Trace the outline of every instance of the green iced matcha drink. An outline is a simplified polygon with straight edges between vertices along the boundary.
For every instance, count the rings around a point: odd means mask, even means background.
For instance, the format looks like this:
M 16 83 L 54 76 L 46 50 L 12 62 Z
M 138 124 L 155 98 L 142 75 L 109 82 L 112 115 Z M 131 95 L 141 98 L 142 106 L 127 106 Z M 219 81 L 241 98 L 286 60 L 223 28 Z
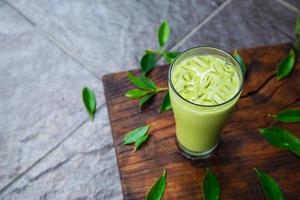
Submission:
M 169 85 L 170 97 L 174 113 L 176 124 L 176 131 L 177 143 L 182 151 L 190 156 L 203 157 L 207 157 L 215 148 L 219 141 L 221 129 L 228 118 L 233 108 L 239 97 L 241 91 L 243 80 L 243 75 L 239 65 L 234 58 L 224 51 L 208 47 L 200 47 L 189 50 L 177 57 L 170 68 L 169 77 Z

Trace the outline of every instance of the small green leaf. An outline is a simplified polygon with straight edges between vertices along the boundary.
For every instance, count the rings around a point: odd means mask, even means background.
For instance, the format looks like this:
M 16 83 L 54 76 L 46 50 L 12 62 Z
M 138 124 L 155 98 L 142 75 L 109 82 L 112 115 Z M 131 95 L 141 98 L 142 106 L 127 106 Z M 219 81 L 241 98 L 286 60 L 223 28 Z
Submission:
M 291 49 L 288 55 L 283 58 L 279 63 L 277 66 L 277 80 L 280 80 L 284 78 L 289 75 L 292 70 L 293 70 L 295 63 L 295 54 L 293 49 Z
M 157 180 L 148 193 L 147 198 L 147 200 L 161 200 L 163 198 L 166 187 L 167 182 L 166 177 L 166 169 L 165 169 L 162 176 Z
M 163 99 L 163 100 L 160 111 L 161 112 L 167 111 L 172 109 L 172 105 L 171 104 L 169 95 L 169 91 L 167 91 Z
M 275 115 L 271 115 L 269 116 L 273 116 L 276 120 L 287 123 L 293 123 L 300 122 L 300 110 L 298 109 L 288 109 L 290 110 L 285 110 L 280 112 Z
M 88 113 L 91 120 L 95 119 L 94 118 L 94 115 L 96 111 L 96 101 L 95 92 L 94 94 L 93 90 L 89 89 L 88 87 L 84 87 L 84 89 L 82 91 L 82 96 L 83 102 Z
M 138 139 L 135 143 L 135 150 L 133 151 L 137 151 L 142 144 L 147 141 L 150 135 L 148 134 L 145 135 Z
M 165 59 L 165 61 L 169 64 L 171 64 L 177 56 L 178 54 L 179 56 L 180 52 L 165 52 L 163 55 Z
M 149 125 L 145 126 L 143 126 L 135 129 L 126 134 L 126 135 L 123 139 L 123 144 L 128 145 L 126 144 L 131 144 L 136 142 L 141 138 L 146 135 L 149 129 Z
M 146 95 L 140 99 L 139 100 L 139 105 L 140 107 L 144 104 L 154 96 L 154 93 L 151 93 Z
M 163 21 L 159 28 L 158 33 L 158 41 L 161 48 L 166 44 L 169 38 L 170 33 L 170 29 L 169 25 L 167 21 Z
M 260 134 L 271 144 L 276 147 L 287 150 L 291 151 L 297 155 L 300 156 L 300 139 L 293 134 L 287 130 L 281 128 L 275 127 L 271 127 L 273 128 L 267 128 L 259 129 Z
M 144 96 L 150 92 L 148 91 L 137 89 L 130 89 L 132 90 L 128 90 L 125 95 L 126 97 L 136 99 Z
M 139 76 L 134 76 L 132 73 L 128 72 L 128 78 L 131 82 L 134 85 L 139 88 L 144 90 L 151 91 L 156 90 L 157 88 L 156 84 L 150 79 L 142 75 L 138 77 Z
M 151 79 L 146 77 L 142 75 L 139 77 L 140 80 L 144 82 L 147 86 L 153 90 L 157 90 L 157 86 L 156 85 Z
M 261 170 L 254 168 L 254 169 L 256 173 L 259 178 L 261 186 L 263 190 L 265 196 L 267 200 L 282 200 L 284 199 L 283 195 L 279 186 L 271 176 L 270 176 L 266 173 Z
M 207 173 L 203 180 L 202 189 L 204 200 L 219 200 L 221 191 L 219 183 L 216 177 L 213 172 L 209 169 L 207 169 Z
M 233 56 L 237 61 L 240 65 L 243 73 L 245 76 L 247 68 L 247 67 L 243 59 L 239 54 L 237 50 L 235 48 L 233 55 Z
M 140 64 L 141 68 L 143 73 L 146 74 L 155 67 L 156 63 L 156 55 L 153 53 L 147 51 L 146 53 L 145 51 L 145 53 L 141 59 Z
M 299 56 L 300 54 L 300 12 L 298 12 L 297 17 L 295 30 L 296 44 L 296 49 L 298 53 Z

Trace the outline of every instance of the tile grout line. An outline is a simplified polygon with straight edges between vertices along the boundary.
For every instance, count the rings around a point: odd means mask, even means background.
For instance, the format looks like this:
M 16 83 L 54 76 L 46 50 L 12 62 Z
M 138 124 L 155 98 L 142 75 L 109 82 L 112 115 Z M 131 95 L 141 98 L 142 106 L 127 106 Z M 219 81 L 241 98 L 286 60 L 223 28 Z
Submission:
M 274 23 L 269 19 L 268 18 L 266 19 L 269 25 L 274 29 L 284 36 L 291 41 L 288 42 L 293 43 L 294 37 L 292 33 L 287 33 L 280 28 L 280 26 L 279 26 L 275 23 Z M 283 6 L 287 9 L 291 9 L 283 5 L 282 4 L 280 1 L 281 0 L 275 0 L 277 3 Z
M 207 23 L 221 11 L 225 6 L 229 4 L 232 0 L 226 0 L 224 3 L 215 10 L 202 21 L 194 28 L 190 31 L 176 44 L 171 48 L 170 47 L 170 51 L 174 51 L 175 50 L 184 43 L 193 35 Z
M 77 58 L 77 56 L 72 54 L 69 50 L 62 45 L 64 44 L 60 44 L 59 40 L 58 40 L 50 33 L 38 25 L 27 16 L 19 9 L 12 4 L 6 0 L 3 1 L 8 5 L 8 6 L 14 10 L 23 17 L 27 21 L 37 30 L 40 30 L 42 33 L 44 35 L 49 39 L 51 43 L 61 50 L 75 61 L 81 65 L 87 70 L 99 79 L 102 80 L 101 77 L 101 75 L 98 76 L 92 69 L 92 67 L 91 67 L 82 61 L 81 60 L 80 58 Z
M 10 8 L 14 10 L 20 15 L 24 18 L 25 18 L 25 20 L 31 24 L 33 26 L 37 25 L 34 23 L 34 22 L 18 9 L 16 7 L 6 0 L 2 1 L 7 4 Z
M 89 120 L 89 117 L 78 124 L 72 131 L 56 144 L 49 150 L 44 154 L 37 160 L 29 166 L 17 176 L 8 183 L 3 187 L 0 190 L 0 195 L 2 194 L 9 188 L 17 181 L 30 171 L 41 162 L 48 156 L 58 148 L 74 134 L 75 134 L 77 130 L 84 126 Z M 96 114 L 102 108 L 106 105 L 104 101 L 98 108 L 97 107 Z
M 280 29 L 280 27 L 279 27 L 275 24 L 271 22 L 271 21 L 267 19 L 267 21 L 271 27 L 277 31 L 288 39 L 289 39 L 292 44 L 294 39 L 294 38 L 292 34 L 289 34 Z
M 81 65 L 83 65 L 86 70 L 87 70 L 99 79 L 102 80 L 100 75 L 98 76 L 92 69 L 92 67 L 91 67 L 79 59 L 81 58 L 77 58 L 77 56 L 72 54 L 68 49 L 64 47 L 65 46 L 58 41 L 53 35 L 44 29 L 43 28 L 39 28 L 53 44 L 64 52 L 64 53 L 68 55 L 77 62 Z M 35 26 L 38 27 L 40 26 Z
M 90 119 L 86 119 L 77 126 L 76 126 L 74 130 L 73 130 L 65 137 L 59 142 L 55 145 L 47 152 L 37 160 L 31 165 L 28 167 L 26 169 L 13 179 L 10 182 L 0 189 L 0 194 L 4 193 L 7 189 L 22 177 L 28 172 L 32 169 L 43 160 L 56 149 L 65 141 L 72 135 L 82 126 Z
M 284 6 L 297 13 L 298 11 L 299 13 L 299 9 L 298 8 L 283 0 L 274 0 L 276 1 Z
M 292 44 L 295 39 L 294 37 L 296 37 L 291 33 L 287 33 L 281 29 L 278 25 L 273 23 L 269 20 L 267 20 L 270 25 L 276 30 L 284 36 L 289 39 Z M 279 4 L 280 4 L 286 8 L 287 9 L 291 10 L 297 14 L 299 12 L 298 8 L 295 7 L 284 0 L 274 0 Z

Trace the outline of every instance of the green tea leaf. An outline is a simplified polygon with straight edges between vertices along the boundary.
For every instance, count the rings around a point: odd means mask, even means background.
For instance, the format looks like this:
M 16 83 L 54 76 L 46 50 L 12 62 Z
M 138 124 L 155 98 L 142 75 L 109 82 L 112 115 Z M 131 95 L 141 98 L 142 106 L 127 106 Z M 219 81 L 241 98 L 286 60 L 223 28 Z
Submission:
M 156 84 L 151 80 L 142 75 L 138 77 L 133 75 L 132 73 L 128 72 L 128 78 L 131 82 L 134 85 L 139 88 L 144 90 L 151 91 L 156 90 L 157 88 Z
M 220 199 L 220 195 L 221 191 L 219 183 L 216 177 L 213 172 L 209 169 L 207 169 L 207 173 L 203 180 L 202 189 L 204 200 L 218 200 Z
M 279 186 L 271 176 L 270 176 L 266 173 L 261 170 L 254 168 L 258 177 L 259 177 L 260 183 L 263 190 L 265 196 L 267 200 L 282 200 L 284 199 L 283 194 Z
M 172 109 L 172 105 L 171 104 L 169 95 L 169 91 L 167 91 L 163 99 L 162 106 L 161 104 L 160 112 L 162 112 L 167 111 Z
M 142 75 L 138 78 L 145 83 L 149 88 L 152 88 L 152 90 L 157 90 L 158 89 L 156 85 L 151 79 L 146 77 Z
M 146 74 L 155 67 L 156 63 L 156 55 L 153 53 L 149 52 L 145 52 L 145 53 L 142 58 L 140 62 L 140 65 L 143 73 Z
M 88 113 L 91 120 L 95 119 L 94 118 L 94 115 L 96 111 L 96 100 L 95 93 L 90 88 L 86 87 L 84 87 L 84 89 L 82 91 L 82 96 L 83 102 Z
M 300 156 L 300 139 L 290 132 L 289 131 L 282 128 L 274 127 L 270 128 L 267 128 L 259 129 L 260 134 L 271 144 L 276 147 L 287 150 L 291 151 L 297 155 Z
M 168 64 L 171 64 L 177 56 L 178 54 L 179 56 L 180 52 L 166 52 L 163 54 L 164 58 Z
M 237 50 L 235 48 L 233 55 L 233 56 L 237 61 L 240 65 L 244 75 L 246 74 L 247 67 L 242 57 L 239 55 Z
M 296 43 L 296 49 L 299 56 L 300 54 L 300 12 L 298 12 L 296 23 L 295 31 Z
M 132 90 L 128 90 L 125 95 L 126 97 L 136 99 L 144 96 L 150 92 L 148 91 L 137 89 L 130 89 Z
M 285 110 L 280 112 L 273 116 L 274 115 L 270 115 L 272 116 L 277 120 L 282 122 L 289 123 L 293 123 L 300 122 L 300 110 L 298 109 L 288 109 L 290 110 Z
M 291 49 L 288 55 L 283 58 L 279 63 L 277 66 L 277 80 L 280 80 L 284 78 L 289 75 L 292 70 L 293 70 L 295 63 L 295 54 L 293 49 Z
M 158 32 L 158 41 L 161 48 L 166 44 L 169 38 L 170 33 L 170 29 L 169 25 L 167 21 L 164 21 L 160 26 Z
M 140 99 L 139 100 L 139 105 L 140 107 L 144 104 L 154 96 L 154 93 L 151 93 L 146 95 Z
M 135 143 L 135 150 L 133 151 L 137 151 L 142 144 L 147 141 L 150 135 L 148 134 L 145 135 L 138 139 Z
M 166 187 L 167 182 L 166 177 L 166 169 L 165 169 L 162 176 L 157 180 L 148 193 L 147 198 L 147 200 L 161 200 L 163 197 Z
M 126 135 L 123 139 L 123 144 L 128 145 L 126 144 L 131 144 L 136 142 L 141 138 L 146 135 L 149 129 L 149 125 L 145 126 L 143 126 L 135 129 L 126 134 Z

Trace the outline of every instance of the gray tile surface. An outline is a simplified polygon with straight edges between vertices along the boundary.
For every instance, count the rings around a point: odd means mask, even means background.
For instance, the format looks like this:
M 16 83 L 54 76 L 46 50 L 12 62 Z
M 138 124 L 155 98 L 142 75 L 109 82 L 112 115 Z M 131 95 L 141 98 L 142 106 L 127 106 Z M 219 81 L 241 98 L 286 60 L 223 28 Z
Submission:
M 89 72 L 51 43 L 38 31 L 32 29 L 29 31 L 17 34 L 1 35 L 0 46 L 1 44 L 0 63 L 0 78 L 1 82 L 0 87 L 0 161 L 0 190 L 35 162 L 65 137 L 82 122 L 87 119 L 87 115 L 81 102 L 81 90 L 84 85 L 88 85 L 96 91 L 99 101 L 103 103 L 104 99 L 102 92 L 102 87 L 99 79 Z M 25 31 L 29 28 L 24 26 Z
M 214 46 L 228 50 L 232 50 L 236 48 L 244 48 L 279 43 L 290 42 L 293 37 L 296 14 L 274 0 L 246 0 L 248 1 L 233 0 L 230 4 L 225 7 L 221 12 L 205 25 L 184 43 L 178 48 L 182 50 L 195 46 L 202 45 L 207 45 Z
M 36 166 L 35 169 L 29 172 L 23 177 L 15 183 L 15 185 L 1 195 L 0 199 L 7 200 L 16 200 L 55 199 L 59 200 L 63 199 L 70 200 L 80 199 L 85 200 L 122 199 L 121 188 L 120 184 L 116 184 L 116 180 L 119 180 L 118 171 L 114 154 L 109 124 L 107 120 L 107 114 L 106 107 L 103 105 L 97 113 L 94 123 L 88 122 L 85 126 L 78 129 L 71 138 L 62 144 L 43 161 Z
M 212 45 L 227 49 L 246 47 L 292 41 L 296 13 L 276 0 L 251 0 L 247 1 L 233 0 L 214 16 L 216 9 L 220 7 L 226 0 L 152 1 L 121 1 L 113 0 L 61 1 L 56 0 L 40 1 L 8 0 L 10 5 L 0 0 L 0 154 L 0 200 L 43 199 L 63 200 L 122 199 L 121 190 L 103 92 L 102 83 L 94 74 L 99 75 L 137 67 L 139 58 L 146 47 L 156 48 L 154 28 L 164 19 L 168 19 L 173 29 L 168 49 L 174 46 L 183 49 L 198 45 Z M 81 90 L 86 84 L 96 92 L 99 109 L 94 123 L 89 122 L 81 101 Z M 197 31 L 196 28 L 209 16 L 213 17 Z M 298 0 L 285 0 L 298 8 Z M 188 33 L 192 37 L 185 37 Z
M 15 10 L 11 8 L 8 4 L 3 1 L 0 1 L 0 39 L 2 40 L 5 38 L 3 37 L 8 37 L 12 35 L 20 34 L 24 32 L 31 31 L 33 27 L 32 26 L 29 22 L 28 22 Z
M 37 24 L 41 26 L 58 40 L 69 51 L 89 66 L 92 70 L 101 75 L 105 73 L 117 71 L 123 69 L 136 68 L 138 65 L 138 59 L 146 48 L 156 48 L 156 38 L 155 29 L 163 19 L 169 20 L 171 25 L 174 30 L 171 37 L 170 45 L 174 44 L 192 29 L 221 4 L 222 0 L 201 0 L 175 1 L 170 0 L 164 1 L 157 0 L 145 1 L 119 1 L 103 0 L 81 1 L 54 1 L 56 0 L 40 1 L 11 0 L 9 1 Z

